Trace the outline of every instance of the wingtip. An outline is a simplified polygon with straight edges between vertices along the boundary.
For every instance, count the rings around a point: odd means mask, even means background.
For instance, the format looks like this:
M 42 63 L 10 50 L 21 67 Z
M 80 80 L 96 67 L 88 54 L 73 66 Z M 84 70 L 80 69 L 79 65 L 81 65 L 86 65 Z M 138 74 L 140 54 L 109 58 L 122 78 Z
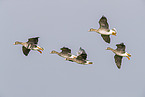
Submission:
M 121 70 L 121 67 L 117 66 L 119 70 L 120 68 Z
M 104 41 L 109 44 L 110 44 L 110 41 Z
M 102 17 L 105 17 L 105 15 L 102 15 Z
M 37 36 L 35 37 L 33 38 L 41 38 Z
M 116 46 L 121 45 L 125 45 L 122 41 L 120 44 L 116 44 Z
M 23 54 L 26 56 L 28 56 L 28 54 Z
M 106 18 L 105 14 L 104 16 L 103 14 L 101 18 Z

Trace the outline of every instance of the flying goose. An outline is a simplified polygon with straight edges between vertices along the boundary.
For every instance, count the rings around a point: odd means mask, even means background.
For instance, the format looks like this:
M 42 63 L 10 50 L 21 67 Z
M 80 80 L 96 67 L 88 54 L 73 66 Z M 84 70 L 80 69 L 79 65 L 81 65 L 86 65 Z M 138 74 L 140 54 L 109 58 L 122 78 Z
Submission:
M 87 65 L 88 64 L 92 64 L 94 63 L 87 60 L 87 55 L 85 51 L 85 50 L 80 47 L 79 52 L 78 50 L 77 57 L 75 58 L 68 58 L 64 59 L 67 60 L 78 63 L 78 64 L 82 64 Z
M 37 44 L 38 43 L 38 39 L 39 37 L 35 37 L 35 38 L 29 38 L 27 42 L 19 42 L 19 41 L 16 41 L 13 45 L 18 45 L 18 44 L 24 45 L 22 46 L 22 50 L 25 56 L 27 56 L 29 54 L 30 50 L 35 50 L 39 52 L 42 53 L 43 50 L 44 50 L 43 48 L 39 47 Z M 41 51 L 42 50 L 42 51 Z
M 88 31 L 94 31 L 100 34 L 101 34 L 101 35 L 105 42 L 110 43 L 110 35 L 115 35 L 115 37 L 117 32 L 115 28 L 111 29 L 109 29 L 109 24 L 107 22 L 107 18 L 104 16 L 103 15 L 99 21 L 100 27 L 99 29 L 94 29 L 92 28 Z
M 109 47 L 108 46 L 106 50 L 111 50 L 114 54 L 115 52 L 114 60 L 115 58 L 115 62 L 118 68 L 120 69 L 121 67 L 122 58 L 125 57 L 129 58 L 127 59 L 130 60 L 129 56 L 130 58 L 131 56 L 132 55 L 126 52 L 125 51 L 125 47 L 124 43 L 119 43 L 121 44 L 116 44 L 117 48 L 116 50 L 115 48 L 115 50 Z
M 77 56 L 71 54 L 71 49 L 70 49 L 66 47 L 62 47 L 64 48 L 60 48 L 61 52 L 58 52 L 54 50 L 49 53 L 54 54 L 56 54 L 64 58 L 70 58 L 68 57 L 73 58 Z

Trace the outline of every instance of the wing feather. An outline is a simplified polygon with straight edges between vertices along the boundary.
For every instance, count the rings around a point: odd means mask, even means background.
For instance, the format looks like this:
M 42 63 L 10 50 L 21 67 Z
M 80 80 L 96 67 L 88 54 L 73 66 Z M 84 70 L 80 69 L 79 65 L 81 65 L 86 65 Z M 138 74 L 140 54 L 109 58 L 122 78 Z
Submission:
M 101 34 L 102 37 L 105 42 L 110 43 L 110 35 L 103 35 Z
M 122 58 L 122 56 L 115 55 L 114 57 L 115 61 L 116 64 L 119 69 L 121 68 Z
M 82 59 L 85 60 L 87 59 L 87 55 L 85 51 L 85 50 L 80 47 L 80 48 L 77 55 L 77 59 L 82 60 Z
M 71 49 L 67 48 L 68 47 L 64 47 L 60 49 L 63 51 L 60 52 L 65 53 L 71 53 Z
M 32 43 L 31 42 L 35 44 L 39 43 L 38 42 L 38 38 L 40 37 L 36 37 L 34 38 L 30 38 L 28 39 L 28 43 Z
M 25 48 L 27 47 L 22 46 L 22 50 L 25 56 L 27 56 L 29 54 L 30 50 L 30 49 Z
M 107 21 L 107 18 L 104 16 L 103 15 L 99 21 L 100 27 L 101 28 L 109 29 L 109 25 Z
M 125 43 L 119 43 L 121 44 L 116 44 L 117 48 L 116 50 L 119 51 L 123 51 L 121 52 L 125 53 L 125 48 L 126 48 L 124 44 Z

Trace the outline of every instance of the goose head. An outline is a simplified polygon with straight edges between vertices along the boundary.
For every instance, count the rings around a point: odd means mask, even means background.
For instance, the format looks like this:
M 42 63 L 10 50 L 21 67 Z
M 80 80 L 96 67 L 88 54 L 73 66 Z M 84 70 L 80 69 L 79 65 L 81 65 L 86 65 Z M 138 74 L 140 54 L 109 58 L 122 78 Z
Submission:
M 22 44 L 22 42 L 17 41 L 12 45 L 15 45 Z
M 91 28 L 92 29 L 88 30 L 89 32 L 96 31 L 98 30 Z
M 50 54 L 58 54 L 58 52 L 53 50 L 53 51 L 50 52 Z

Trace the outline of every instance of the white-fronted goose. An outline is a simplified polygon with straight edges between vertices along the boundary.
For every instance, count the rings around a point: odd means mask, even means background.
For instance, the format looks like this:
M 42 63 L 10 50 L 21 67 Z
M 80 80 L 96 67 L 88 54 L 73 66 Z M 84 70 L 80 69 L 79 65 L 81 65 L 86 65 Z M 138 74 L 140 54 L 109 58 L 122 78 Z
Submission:
M 84 65 L 88 64 L 92 64 L 94 63 L 87 60 L 87 55 L 85 51 L 85 50 L 80 47 L 80 49 L 79 50 L 76 58 L 68 58 L 64 59 L 67 60 L 78 63 L 79 64 L 84 64 Z
M 29 54 L 30 50 L 35 50 L 39 52 L 42 53 L 42 52 L 44 49 L 40 47 L 37 44 L 38 43 L 38 39 L 39 37 L 35 37 L 35 38 L 29 38 L 27 42 L 19 42 L 19 41 L 17 41 L 14 43 L 14 45 L 18 45 L 18 44 L 24 45 L 22 46 L 22 50 L 25 56 L 27 56 Z M 41 50 L 42 50 L 42 51 Z
M 73 58 L 77 56 L 71 54 L 71 49 L 67 48 L 68 47 L 64 47 L 60 49 L 61 51 L 62 52 L 58 52 L 54 50 L 49 53 L 54 54 L 56 54 L 64 58 L 70 58 L 68 57 Z
M 105 50 L 111 50 L 114 54 L 115 52 L 114 60 L 115 58 L 115 62 L 118 68 L 120 69 L 121 67 L 122 57 L 127 57 L 129 61 L 131 59 L 128 57 L 132 57 L 130 56 L 132 55 L 126 52 L 125 51 L 125 47 L 124 43 L 119 43 L 121 44 L 116 44 L 117 48 L 116 50 L 115 48 L 115 50 L 109 47 Z
M 102 37 L 105 42 L 110 43 L 110 35 L 115 35 L 115 37 L 117 32 L 115 28 L 111 29 L 109 29 L 109 24 L 107 22 L 107 18 L 104 16 L 103 15 L 99 21 L 100 27 L 99 29 L 94 29 L 92 28 L 88 31 L 94 31 L 100 34 L 101 34 Z

